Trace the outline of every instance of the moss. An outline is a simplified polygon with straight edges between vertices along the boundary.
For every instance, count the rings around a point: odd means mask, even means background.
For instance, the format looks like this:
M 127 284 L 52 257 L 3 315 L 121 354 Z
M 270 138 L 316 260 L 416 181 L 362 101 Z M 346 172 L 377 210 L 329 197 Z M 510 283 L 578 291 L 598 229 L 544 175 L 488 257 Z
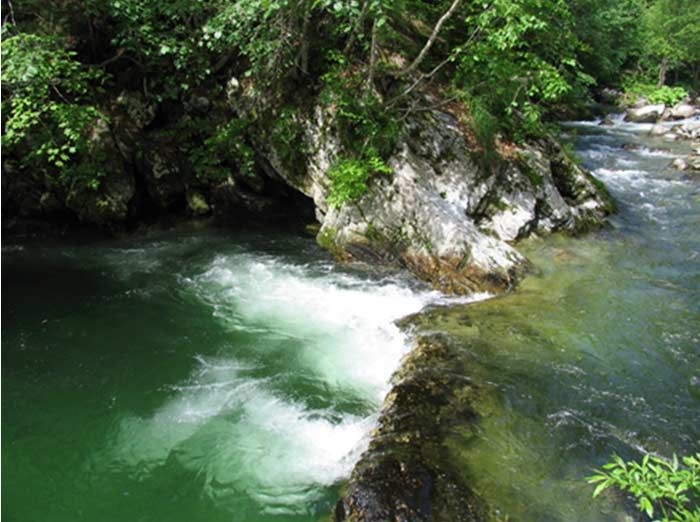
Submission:
M 368 241 L 373 242 L 385 242 L 385 237 L 382 235 L 374 224 L 370 222 L 367 226 L 364 235 Z
M 187 193 L 187 201 L 188 207 L 193 214 L 197 216 L 207 215 L 211 210 L 211 209 L 205 198 L 201 193 L 192 191 Z
M 519 171 L 528 179 L 532 188 L 536 189 L 541 188 L 544 184 L 544 176 L 531 164 L 535 162 L 535 159 L 531 157 L 529 153 L 522 151 L 518 154 L 516 163 Z
M 599 179 L 585 171 L 584 170 L 585 175 L 591 182 L 595 187 L 598 193 L 599 198 L 603 201 L 604 205 L 604 210 L 607 214 L 611 214 L 617 212 L 617 207 L 614 200 L 611 195 L 604 183 Z
M 325 227 L 320 229 L 316 238 L 317 243 L 322 247 L 329 250 L 335 246 L 335 239 L 337 235 L 337 230 L 332 227 Z
M 464 378 L 467 362 L 440 336 L 422 336 L 393 378 L 394 385 L 384 404 L 378 427 L 368 449 L 354 470 L 349 485 L 335 512 L 335 520 L 342 521 L 392 520 L 435 521 L 465 521 L 484 520 L 485 509 L 478 498 L 467 486 L 459 470 L 454 467 L 446 441 L 457 428 L 464 434 L 472 432 L 478 417 L 470 405 L 474 392 L 471 382 Z
M 528 168 L 523 171 L 529 180 L 533 188 L 538 189 L 536 188 L 541 188 L 544 184 L 544 176 L 532 169 L 533 168 Z

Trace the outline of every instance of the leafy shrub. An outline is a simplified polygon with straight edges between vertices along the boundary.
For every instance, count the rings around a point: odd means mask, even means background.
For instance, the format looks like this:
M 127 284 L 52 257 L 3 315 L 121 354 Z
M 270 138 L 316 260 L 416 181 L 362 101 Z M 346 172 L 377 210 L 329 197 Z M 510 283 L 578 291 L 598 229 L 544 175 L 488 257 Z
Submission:
M 675 87 L 663 86 L 650 93 L 648 98 L 651 103 L 662 103 L 669 106 L 674 105 L 686 98 L 688 94 L 686 90 L 682 87 Z
M 371 177 L 378 174 L 391 174 L 392 170 L 375 152 L 370 150 L 363 158 L 346 158 L 335 163 L 329 170 L 328 175 L 330 182 L 330 192 L 328 198 L 328 202 L 331 207 L 339 208 L 346 202 L 355 201 L 365 194 Z
M 46 165 L 62 169 L 74 155 L 87 152 L 89 145 L 88 133 L 99 119 L 106 120 L 96 106 L 86 103 L 94 91 L 94 83 L 100 82 L 102 75 L 99 71 L 83 66 L 76 58 L 76 52 L 66 49 L 66 40 L 57 37 L 20 33 L 10 36 L 3 30 L 2 53 L 2 76 L 3 88 L 8 88 L 9 96 L 4 96 L 3 107 L 7 114 L 2 143 L 11 149 L 23 146 L 27 149 L 23 160 L 25 164 Z
M 678 103 L 687 97 L 689 93 L 681 86 L 672 87 L 665 85 L 659 88 L 654 84 L 631 80 L 627 82 L 623 85 L 624 91 L 624 100 L 627 102 L 632 102 L 641 97 L 646 98 L 650 103 L 657 104 L 664 104 L 668 106 L 672 106 Z
M 664 522 L 700 522 L 700 452 L 693 456 L 683 457 L 681 466 L 676 456 L 670 461 L 646 454 L 641 463 L 633 461 L 626 462 L 617 455 L 594 475 L 588 478 L 588 483 L 597 484 L 593 494 L 594 498 L 609 487 L 615 487 L 633 494 L 638 500 L 639 509 L 652 518 L 656 512 L 661 514 L 660 520 Z
M 219 180 L 224 179 L 235 169 L 241 176 L 254 176 L 254 170 L 255 166 L 253 149 L 246 143 L 246 133 L 249 123 L 246 119 L 232 119 L 216 126 L 204 140 L 201 146 L 194 147 L 189 153 L 197 178 L 201 181 Z

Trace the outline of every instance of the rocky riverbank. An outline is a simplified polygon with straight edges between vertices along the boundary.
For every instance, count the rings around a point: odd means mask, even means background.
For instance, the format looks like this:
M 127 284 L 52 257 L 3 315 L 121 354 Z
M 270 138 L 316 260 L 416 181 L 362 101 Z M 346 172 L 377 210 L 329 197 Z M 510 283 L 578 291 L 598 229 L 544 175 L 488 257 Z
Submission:
M 224 223 L 290 222 L 319 222 L 318 242 L 341 260 L 359 260 L 403 266 L 444 292 L 462 294 L 484 290 L 501 292 L 515 285 L 528 265 L 513 243 L 529 235 L 563 231 L 575 233 L 600 225 L 614 206 L 602 185 L 576 164 L 553 138 L 522 145 L 502 144 L 487 160 L 481 146 L 474 142 L 459 115 L 439 110 L 418 111 L 407 116 L 388 164 L 392 174 L 372 176 L 364 194 L 341 205 L 330 203 L 329 170 L 342 154 L 337 107 L 317 102 L 307 111 L 269 110 L 263 124 L 245 127 L 263 102 L 250 86 L 233 78 L 219 96 L 194 95 L 170 110 L 149 103 L 137 93 L 121 93 L 110 106 L 110 117 L 91 133 L 95 185 L 47 183 L 48 175 L 17 175 L 17 158 L 5 158 L 3 182 L 3 222 L 14 223 L 12 218 L 53 219 L 63 216 L 117 231 L 145 220 L 156 221 L 175 214 L 198 218 L 210 216 Z M 198 128 L 217 128 L 216 138 L 198 145 Z
M 700 172 L 700 102 L 696 99 L 687 98 L 673 105 L 657 104 L 651 104 L 646 98 L 641 98 L 625 110 L 624 117 L 625 121 L 636 123 L 643 123 L 652 124 L 649 134 L 654 137 L 661 137 L 665 142 L 687 141 L 691 143 L 691 153 L 685 158 L 677 158 L 672 165 L 676 170 L 694 172 Z M 609 124 L 611 121 L 609 117 L 603 120 L 603 124 Z

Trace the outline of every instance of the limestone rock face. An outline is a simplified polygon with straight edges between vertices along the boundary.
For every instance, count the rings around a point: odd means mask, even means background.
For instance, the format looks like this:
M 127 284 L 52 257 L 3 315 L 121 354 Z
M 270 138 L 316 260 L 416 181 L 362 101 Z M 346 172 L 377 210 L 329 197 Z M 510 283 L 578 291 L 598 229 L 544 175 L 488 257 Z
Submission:
M 484 167 L 469 148 L 455 118 L 448 113 L 433 111 L 414 116 L 408 123 L 408 135 L 389 161 L 393 175 L 377 175 L 371 182 L 367 193 L 358 200 L 336 208 L 328 205 L 328 185 L 326 173 L 337 154 L 338 146 L 320 108 L 307 126 L 306 135 L 311 153 L 306 176 L 293 178 L 285 173 L 284 167 L 272 161 L 275 167 L 288 182 L 314 200 L 321 228 L 317 240 L 339 258 L 392 262 L 402 265 L 440 290 L 461 294 L 484 290 L 501 291 L 513 285 L 526 266 L 526 259 L 509 243 L 530 234 L 564 230 L 573 232 L 600 221 L 613 208 L 609 198 L 592 177 L 570 161 L 558 145 L 551 142 L 524 147 L 491 168 Z
M 91 138 L 91 146 L 94 156 L 104 158 L 95 168 L 99 168 L 101 172 L 94 174 L 99 181 L 98 186 L 92 187 L 82 184 L 76 184 L 69 190 L 65 201 L 66 207 L 73 211 L 81 221 L 107 227 L 117 226 L 127 219 L 136 188 L 134 176 L 125 166 L 125 157 L 124 152 L 127 147 L 122 140 L 115 139 L 106 122 L 100 121 L 94 127 Z
M 175 206 L 185 198 L 185 177 L 182 172 L 182 162 L 174 148 L 156 143 L 144 147 L 143 160 L 139 165 L 142 172 L 146 188 L 151 199 L 160 209 L 167 209 Z

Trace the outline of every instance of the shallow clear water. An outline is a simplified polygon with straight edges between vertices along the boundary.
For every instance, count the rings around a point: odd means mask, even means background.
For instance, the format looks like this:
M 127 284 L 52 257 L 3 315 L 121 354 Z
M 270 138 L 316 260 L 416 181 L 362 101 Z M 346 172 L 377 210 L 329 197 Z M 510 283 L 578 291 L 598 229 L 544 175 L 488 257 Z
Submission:
M 673 156 L 689 148 L 687 144 L 671 145 L 647 138 L 643 127 L 623 124 L 606 130 L 582 123 L 566 128 L 569 133 L 577 132 L 575 142 L 584 164 L 607 184 L 621 208 L 609 229 L 580 239 L 557 237 L 530 240 L 521 246 L 537 269 L 515 294 L 473 306 L 436 310 L 425 320 L 430 328 L 451 332 L 456 347 L 468 357 L 474 382 L 482 391 L 477 407 L 482 417 L 475 430 L 455 431 L 449 444 L 468 481 L 486 499 L 501 520 L 552 521 L 625 521 L 625 509 L 634 514 L 635 508 L 611 493 L 593 502 L 585 477 L 616 453 L 631 460 L 649 452 L 664 456 L 700 451 L 700 179 L 667 168 Z
M 506 520 L 621 520 L 622 508 L 613 496 L 592 503 L 584 477 L 615 452 L 634 458 L 642 451 L 686 453 L 700 449 L 700 182 L 666 167 L 681 147 L 643 138 L 639 127 L 622 125 L 603 130 L 585 123 L 569 126 L 586 164 L 608 184 L 621 209 L 611 228 L 585 238 L 533 240 L 522 246 L 538 269 L 515 295 L 464 308 L 396 273 L 380 273 L 334 265 L 310 238 L 280 233 L 239 233 L 211 230 L 156 232 L 128 239 L 85 243 L 26 239 L 2 244 L 2 516 L 15 521 L 233 520 L 246 521 L 326 520 L 339 490 L 365 445 L 390 377 L 411 342 L 392 322 L 432 304 L 450 304 L 446 314 L 425 317 L 431 328 L 451 332 L 454 344 L 472 359 L 472 378 L 482 392 L 476 433 L 455 431 L 449 445 L 470 483 Z

